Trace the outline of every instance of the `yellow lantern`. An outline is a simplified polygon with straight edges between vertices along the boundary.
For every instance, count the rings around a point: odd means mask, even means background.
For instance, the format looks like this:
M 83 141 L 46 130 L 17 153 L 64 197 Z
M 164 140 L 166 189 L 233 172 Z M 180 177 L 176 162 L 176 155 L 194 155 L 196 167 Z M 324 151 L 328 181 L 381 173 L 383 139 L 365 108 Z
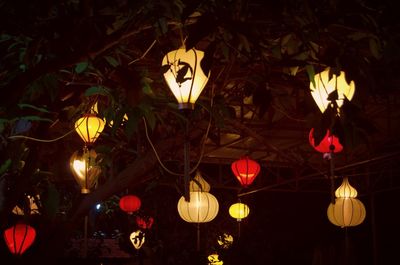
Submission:
M 40 214 L 38 206 L 36 202 L 40 200 L 40 196 L 39 195 L 33 196 L 27 195 L 27 200 L 29 204 L 28 208 L 29 212 L 29 214 Z M 25 215 L 25 213 L 23 209 L 22 209 L 17 205 L 13 208 L 12 213 L 13 213 L 17 215 Z
M 218 202 L 215 196 L 207 192 L 201 192 L 197 191 L 195 192 L 190 192 L 190 200 L 189 202 L 185 200 L 184 195 L 179 199 L 177 207 L 178 208 L 178 212 L 180 216 L 184 221 L 192 223 L 200 223 L 209 222 L 213 220 L 216 216 L 218 214 L 219 206 Z
M 207 264 L 212 265 L 223 265 L 223 261 L 219 259 L 219 255 L 215 253 L 210 255 L 209 254 L 208 259 L 209 263 Z
M 218 237 L 217 242 L 222 248 L 227 249 L 233 244 L 233 236 L 229 234 L 225 233 L 224 233 Z
M 341 185 L 336 189 L 335 194 L 336 198 L 334 203 L 330 203 L 327 210 L 327 214 L 329 221 L 333 224 L 338 226 L 343 227 L 355 226 L 360 224 L 364 221 L 366 214 L 365 207 L 361 201 L 357 199 L 357 190 L 353 187 L 350 184 L 347 177 L 344 177 Z
M 139 230 L 132 232 L 130 235 L 130 240 L 135 249 L 139 249 L 141 248 L 145 241 L 145 233 L 140 230 Z
M 345 72 L 341 71 L 339 76 L 334 75 L 336 74 L 329 75 L 330 69 L 328 66 L 323 72 L 319 73 L 314 76 L 314 82 L 310 82 L 310 88 L 312 96 L 319 108 L 322 114 L 332 103 L 328 98 L 330 94 L 336 90 L 338 95 L 336 102 L 338 109 L 337 108 L 338 113 L 341 106 L 342 106 L 345 98 L 346 98 L 350 101 L 353 97 L 355 92 L 355 85 L 354 81 L 350 81 L 348 84 L 345 77 Z
M 97 139 L 103 130 L 105 125 L 105 124 L 104 120 L 103 120 L 95 115 L 95 114 L 90 113 L 84 115 L 79 119 L 75 122 L 75 129 L 81 138 L 82 138 L 86 145 L 90 145 L 94 143 Z
M 335 225 L 342 227 L 356 226 L 362 223 L 366 216 L 366 211 L 364 206 L 362 202 L 356 198 L 336 198 L 335 204 L 331 203 L 330 204 L 327 210 L 327 215 L 330 222 Z
M 98 177 L 101 172 L 101 168 L 96 164 L 96 160 L 97 154 L 92 148 L 91 150 L 85 150 L 82 155 L 78 151 L 74 152 L 70 159 L 70 167 L 75 179 L 81 188 L 81 193 L 89 193 L 91 189 L 95 186 Z
M 342 183 L 335 192 L 335 196 L 338 198 L 353 198 L 357 197 L 357 193 L 358 194 L 356 189 L 350 185 L 350 184 L 347 177 L 344 177 Z
M 168 68 L 164 73 L 164 77 L 170 89 L 179 103 L 179 109 L 193 109 L 196 101 L 200 95 L 207 82 L 209 77 L 209 73 L 204 73 L 200 64 L 204 56 L 204 52 L 193 48 L 187 51 L 184 47 L 170 52 L 165 55 L 162 61 L 162 67 Z
M 191 181 L 190 182 L 190 191 L 199 191 L 208 192 L 210 191 L 210 187 L 209 183 L 202 178 L 200 171 L 197 171 L 195 176 L 193 180 Z
M 248 216 L 250 211 L 249 207 L 245 204 L 241 203 L 236 203 L 232 205 L 231 205 L 229 209 L 229 214 L 238 221 L 240 221 Z

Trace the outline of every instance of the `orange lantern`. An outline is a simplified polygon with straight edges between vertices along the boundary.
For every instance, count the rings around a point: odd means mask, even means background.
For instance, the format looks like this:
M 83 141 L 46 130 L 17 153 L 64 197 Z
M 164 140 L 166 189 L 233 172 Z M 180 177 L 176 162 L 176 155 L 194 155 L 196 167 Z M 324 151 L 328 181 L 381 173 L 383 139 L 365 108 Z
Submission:
M 34 228 L 26 224 L 22 223 L 19 223 L 9 228 L 4 231 L 4 238 L 7 245 L 11 253 L 17 255 L 21 255 L 32 245 L 34 241 L 36 236 L 36 232 Z
M 231 168 L 233 173 L 241 184 L 242 186 L 246 187 L 251 184 L 259 173 L 260 169 L 260 165 L 255 161 L 251 159 L 247 156 L 243 156 L 245 157 L 241 157 L 241 159 L 236 161 L 232 163 Z
M 323 153 L 329 153 L 332 151 L 333 153 L 337 153 L 343 151 L 343 147 L 339 140 L 339 138 L 332 134 L 331 134 L 329 130 L 327 130 L 327 132 L 325 136 L 317 146 L 315 144 L 314 136 L 313 131 L 314 133 L 314 128 L 312 128 L 309 134 L 309 142 L 312 147 L 317 151 Z
M 121 198 L 119 202 L 119 205 L 121 209 L 129 214 L 132 214 L 139 209 L 141 205 L 141 201 L 137 196 L 133 195 L 126 195 Z
M 139 228 L 144 229 L 150 229 L 153 224 L 154 220 L 154 218 L 152 217 L 146 217 L 136 216 L 136 224 L 137 224 Z

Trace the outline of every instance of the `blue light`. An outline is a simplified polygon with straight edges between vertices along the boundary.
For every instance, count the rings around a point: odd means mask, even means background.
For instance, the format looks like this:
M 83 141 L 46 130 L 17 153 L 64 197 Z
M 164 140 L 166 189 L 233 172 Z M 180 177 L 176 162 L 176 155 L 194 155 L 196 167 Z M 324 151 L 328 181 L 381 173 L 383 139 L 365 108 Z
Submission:
M 96 206 L 96 210 L 100 210 L 101 206 L 100 202 L 99 204 L 96 204 L 95 208 Z

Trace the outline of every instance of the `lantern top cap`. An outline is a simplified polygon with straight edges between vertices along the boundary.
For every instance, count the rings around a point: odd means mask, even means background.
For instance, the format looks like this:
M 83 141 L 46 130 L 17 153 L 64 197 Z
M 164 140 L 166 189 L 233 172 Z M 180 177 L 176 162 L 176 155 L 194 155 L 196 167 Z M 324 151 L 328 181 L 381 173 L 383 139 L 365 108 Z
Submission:
M 338 198 L 356 198 L 358 194 L 357 190 L 353 187 L 350 184 L 347 177 L 344 177 L 341 185 L 337 188 L 335 192 L 335 196 Z

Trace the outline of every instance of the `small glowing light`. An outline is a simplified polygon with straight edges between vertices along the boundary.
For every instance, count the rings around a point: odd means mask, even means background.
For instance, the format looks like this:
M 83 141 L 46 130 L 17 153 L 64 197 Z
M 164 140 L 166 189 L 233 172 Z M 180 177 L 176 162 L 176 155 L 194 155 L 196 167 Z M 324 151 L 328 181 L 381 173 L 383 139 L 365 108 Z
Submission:
M 101 208 L 101 204 L 99 203 L 100 204 L 96 204 L 95 208 L 96 206 L 96 210 L 100 210 Z

